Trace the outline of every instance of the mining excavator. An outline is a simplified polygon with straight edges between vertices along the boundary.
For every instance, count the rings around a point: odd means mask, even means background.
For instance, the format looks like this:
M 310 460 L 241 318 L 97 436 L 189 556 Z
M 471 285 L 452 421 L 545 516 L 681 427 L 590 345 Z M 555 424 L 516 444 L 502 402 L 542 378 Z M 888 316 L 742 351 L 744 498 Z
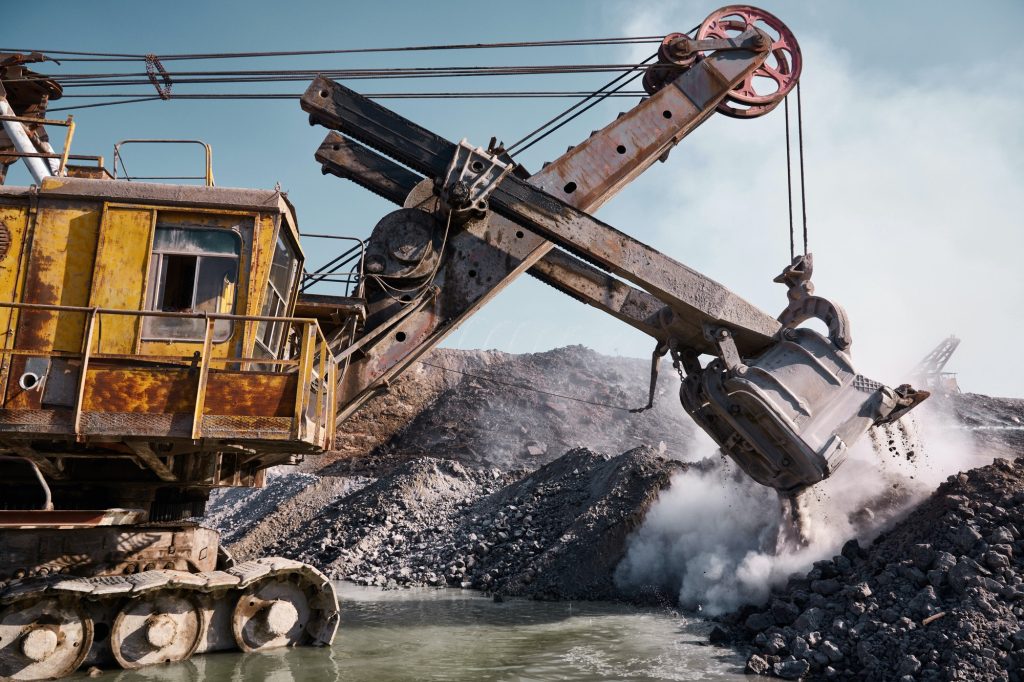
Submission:
M 44 118 L 47 100 L 60 97 L 60 84 L 26 68 L 41 55 L 1 55 L 0 169 L 24 160 L 37 183 L 27 187 L 0 186 L 0 494 L 0 677 L 35 679 L 66 676 L 86 664 L 138 667 L 223 649 L 259 650 L 332 641 L 340 622 L 334 587 L 316 568 L 279 557 L 236 563 L 218 545 L 218 534 L 197 524 L 212 488 L 261 485 L 266 469 L 331 450 L 336 427 L 388 386 L 520 274 L 527 273 L 651 336 L 655 344 L 652 383 L 661 357 L 669 353 L 680 375 L 682 407 L 750 477 L 791 497 L 834 473 L 853 442 L 873 426 L 895 420 L 927 395 L 905 386 L 893 389 L 857 374 L 850 359 L 850 325 L 841 307 L 813 293 L 811 255 L 797 256 L 778 279 L 788 287 L 788 306 L 779 318 L 761 311 L 720 284 L 590 215 L 716 112 L 740 119 L 767 115 L 795 88 L 802 59 L 795 37 L 775 16 L 747 5 L 716 10 L 693 34 L 668 34 L 642 80 L 650 96 L 532 175 L 500 147 L 448 141 L 328 78 L 316 77 L 300 100 L 311 123 L 332 129 L 315 154 L 323 172 L 351 180 L 401 206 L 378 221 L 368 240 L 347 242 L 325 266 L 307 273 L 294 211 L 283 192 L 214 187 L 208 147 L 201 186 L 118 179 L 98 158 L 53 151 L 45 127 L 74 123 Z M 827 325 L 827 336 L 801 325 L 813 317 Z M 343 290 L 313 294 L 311 286 L 325 281 Z

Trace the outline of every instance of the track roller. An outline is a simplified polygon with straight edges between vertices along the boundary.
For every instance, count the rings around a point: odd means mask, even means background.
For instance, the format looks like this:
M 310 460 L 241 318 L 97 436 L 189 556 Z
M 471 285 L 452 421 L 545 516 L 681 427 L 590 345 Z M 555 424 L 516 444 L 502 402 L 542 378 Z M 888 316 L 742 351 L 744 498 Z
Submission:
M 338 615 L 333 586 L 318 572 L 300 563 L 272 560 L 280 563 L 269 574 L 250 584 L 239 597 L 231 618 L 232 630 L 237 648 L 248 652 L 301 644 L 324 645 L 331 641 L 337 627 Z
M 94 628 L 93 622 L 75 600 L 58 597 L 42 597 L 14 603 L 0 611 L 0 679 L 33 680 L 63 677 L 75 671 L 85 658 L 93 642 Z
M 161 592 L 128 601 L 120 610 L 114 620 L 111 635 L 111 651 L 116 660 L 124 669 L 132 669 L 156 663 L 181 661 L 190 657 L 198 648 L 203 628 L 203 612 L 193 598 L 174 592 Z

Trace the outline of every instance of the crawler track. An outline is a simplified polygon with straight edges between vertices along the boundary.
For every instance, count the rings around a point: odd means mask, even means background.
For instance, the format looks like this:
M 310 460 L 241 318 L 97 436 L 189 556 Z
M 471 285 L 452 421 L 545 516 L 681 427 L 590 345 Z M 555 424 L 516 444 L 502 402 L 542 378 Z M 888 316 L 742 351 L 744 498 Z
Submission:
M 173 570 L 149 570 L 130 575 L 87 577 L 36 577 L 12 582 L 0 588 L 0 678 L 22 680 L 46 679 L 69 675 L 83 665 L 117 665 L 128 670 L 155 663 L 185 660 L 197 653 L 234 649 L 253 651 L 296 645 L 326 646 L 332 642 L 338 626 L 339 612 L 334 586 L 320 571 L 304 563 L 272 556 L 243 563 L 226 569 L 196 573 Z

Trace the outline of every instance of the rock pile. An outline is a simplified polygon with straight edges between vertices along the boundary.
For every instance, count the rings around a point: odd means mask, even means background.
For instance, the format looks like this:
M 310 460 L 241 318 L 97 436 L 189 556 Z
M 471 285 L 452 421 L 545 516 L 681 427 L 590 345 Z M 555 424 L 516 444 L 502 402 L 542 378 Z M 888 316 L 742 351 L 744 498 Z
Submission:
M 1024 399 L 1003 398 L 967 393 L 948 396 L 947 401 L 956 419 L 965 430 L 969 431 L 979 445 L 988 449 L 1000 449 L 1004 451 L 1024 452 Z
M 852 539 L 834 559 L 820 561 L 804 576 L 792 577 L 764 608 L 747 609 L 734 616 L 733 630 L 741 641 L 752 645 L 747 672 L 793 679 L 820 678 L 886 680 L 1021 680 L 1024 663 L 1024 458 L 1014 461 L 1004 460 L 948 478 L 930 499 L 865 549 Z
M 454 460 L 473 467 L 534 468 L 552 461 L 574 447 L 585 447 L 596 451 L 617 453 L 641 445 L 663 448 L 671 457 L 683 457 L 689 449 L 695 428 L 678 402 L 678 383 L 665 363 L 654 408 L 640 413 L 629 412 L 648 401 L 650 360 L 605 356 L 578 345 L 538 353 L 516 355 L 492 351 L 439 350 L 430 354 L 424 362 L 399 379 L 390 391 L 369 403 L 339 427 L 339 441 L 348 456 L 364 454 L 410 458 L 426 455 Z M 377 439 L 364 436 L 379 433 Z
M 614 458 L 580 448 L 531 473 L 473 469 L 452 461 L 424 458 L 412 460 L 361 489 L 335 501 L 312 522 L 269 547 L 271 552 L 301 559 L 323 568 L 332 578 L 385 587 L 447 585 L 485 590 L 498 595 L 518 595 L 552 599 L 619 599 L 613 578 L 614 569 L 625 550 L 626 538 L 680 463 L 661 458 L 652 448 L 637 448 Z

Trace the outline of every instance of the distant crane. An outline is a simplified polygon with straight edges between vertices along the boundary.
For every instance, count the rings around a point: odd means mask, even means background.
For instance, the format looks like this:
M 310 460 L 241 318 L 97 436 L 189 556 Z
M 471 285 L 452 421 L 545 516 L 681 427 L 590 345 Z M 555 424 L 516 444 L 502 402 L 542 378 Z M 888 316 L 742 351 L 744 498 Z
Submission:
M 946 338 L 926 356 L 921 361 L 912 372 L 912 380 L 921 385 L 924 389 L 945 394 L 958 393 L 960 392 L 955 373 L 942 371 L 952 355 L 960 344 L 961 340 L 953 334 Z

